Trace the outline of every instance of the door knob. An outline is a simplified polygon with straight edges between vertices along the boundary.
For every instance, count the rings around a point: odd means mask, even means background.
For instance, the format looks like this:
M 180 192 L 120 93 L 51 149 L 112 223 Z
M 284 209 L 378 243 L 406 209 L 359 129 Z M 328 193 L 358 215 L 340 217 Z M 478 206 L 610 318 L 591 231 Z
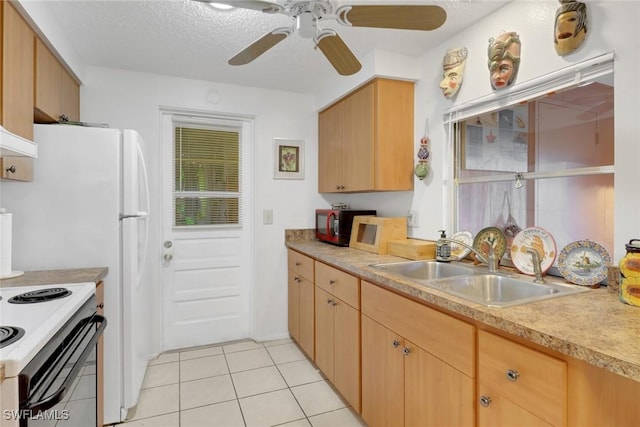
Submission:
M 173 242 L 168 240 L 163 243 L 164 248 L 169 249 L 173 246 Z
M 164 253 L 163 256 L 163 261 L 167 264 L 172 260 L 173 256 L 171 253 Z

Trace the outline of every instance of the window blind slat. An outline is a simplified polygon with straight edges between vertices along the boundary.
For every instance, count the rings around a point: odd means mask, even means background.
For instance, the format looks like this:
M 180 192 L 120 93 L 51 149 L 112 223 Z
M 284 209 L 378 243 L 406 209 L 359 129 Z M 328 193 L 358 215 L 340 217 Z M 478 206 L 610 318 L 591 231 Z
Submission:
M 241 225 L 241 187 L 240 131 L 236 129 L 208 127 L 202 125 L 180 124 L 174 123 L 174 226 L 209 225 Z

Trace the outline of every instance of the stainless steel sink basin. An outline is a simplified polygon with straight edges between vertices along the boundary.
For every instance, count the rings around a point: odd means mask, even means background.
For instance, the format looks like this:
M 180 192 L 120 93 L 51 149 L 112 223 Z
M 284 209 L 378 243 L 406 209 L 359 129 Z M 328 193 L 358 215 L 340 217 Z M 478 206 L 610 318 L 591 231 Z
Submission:
M 523 276 L 524 277 L 487 273 L 486 266 L 470 267 L 455 263 L 444 263 L 431 260 L 373 264 L 369 266 L 374 268 L 412 281 L 420 285 L 440 290 L 446 293 L 489 307 L 506 307 L 534 302 L 587 291 L 587 288 L 548 281 L 549 283 L 540 284 L 533 282 L 533 277 Z
M 459 277 L 433 282 L 434 287 L 450 294 L 487 306 L 504 307 L 528 303 L 587 291 L 585 288 L 557 283 L 548 283 L 540 284 L 530 281 L 512 277 L 492 274 L 482 274 L 473 276 Z
M 446 263 L 429 260 L 423 261 L 413 261 L 390 263 L 373 264 L 371 267 L 408 278 L 419 280 L 429 280 L 476 274 L 477 270 L 471 267 L 467 267 L 455 264 Z

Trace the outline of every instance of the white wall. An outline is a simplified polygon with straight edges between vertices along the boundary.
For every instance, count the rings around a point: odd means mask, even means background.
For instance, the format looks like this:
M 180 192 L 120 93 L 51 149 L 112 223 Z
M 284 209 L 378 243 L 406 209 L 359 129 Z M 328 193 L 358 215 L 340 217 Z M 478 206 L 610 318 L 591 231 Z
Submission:
M 149 156 L 153 210 L 160 213 L 160 140 L 159 107 L 170 107 L 228 114 L 250 115 L 255 117 L 254 162 L 253 180 L 254 190 L 253 206 L 254 250 L 255 303 L 254 318 L 255 322 L 254 337 L 261 339 L 286 336 L 287 330 L 287 304 L 286 251 L 284 245 L 284 228 L 314 228 L 313 209 L 325 204 L 315 190 L 317 186 L 317 122 L 313 96 L 154 75 L 111 69 L 88 67 L 81 93 L 81 116 L 84 121 L 106 123 L 115 128 L 135 128 L 144 138 Z M 305 140 L 306 167 L 304 180 L 273 180 L 273 141 L 274 137 Z M 158 298 L 153 304 L 160 309 L 160 276 L 161 232 L 159 219 L 156 214 L 150 246 L 150 259 L 152 263 Z M 262 225 L 263 209 L 273 209 L 273 225 Z M 217 92 L 220 101 L 213 104 L 208 101 L 211 91 Z M 158 328 L 154 333 L 159 336 L 161 322 L 157 322 Z M 159 321 L 159 309 L 156 314 Z
M 166 106 L 255 116 L 255 173 L 254 228 L 256 239 L 255 338 L 266 338 L 286 335 L 286 252 L 283 245 L 283 229 L 288 228 L 313 228 L 313 209 L 337 201 L 351 203 L 354 207 L 377 208 L 385 216 L 405 215 L 408 209 L 418 210 L 421 226 L 410 230 L 413 236 L 436 239 L 438 229 L 447 226 L 447 157 L 449 153 L 442 115 L 445 109 L 492 93 L 486 63 L 487 40 L 501 31 L 517 31 L 522 41 L 522 61 L 515 85 L 609 51 L 615 51 L 615 104 L 616 176 L 614 261 L 624 256 L 624 242 L 640 236 L 640 190 L 638 186 L 640 179 L 640 122 L 637 118 L 640 110 L 640 36 L 637 24 L 640 20 L 640 3 L 633 1 L 589 1 L 589 33 L 583 47 L 566 57 L 557 56 L 552 44 L 553 24 L 557 1 L 522 1 L 511 3 L 417 59 L 402 58 L 387 52 L 375 52 L 363 60 L 363 72 L 349 78 L 335 77 L 318 85 L 315 95 L 304 95 L 91 67 L 82 73 L 83 80 L 81 113 L 83 120 L 109 123 L 112 127 L 137 129 L 155 149 L 151 159 L 151 172 L 154 177 L 155 210 L 159 210 L 158 191 L 159 174 L 157 145 L 159 138 L 158 107 Z M 430 123 L 432 175 L 424 181 L 415 180 L 415 192 L 321 196 L 317 194 L 317 110 L 375 75 L 384 75 L 416 80 L 415 131 L 416 152 L 428 118 Z M 306 177 L 304 181 L 278 181 L 272 179 L 272 137 L 304 139 L 306 143 Z M 454 103 L 444 98 L 439 88 L 442 57 L 447 47 L 466 46 L 469 50 L 464 83 Z M 262 225 L 263 209 L 274 209 L 274 225 Z M 159 260 L 160 248 L 159 224 L 155 224 L 157 237 L 151 244 L 152 252 Z M 219 90 L 220 104 L 207 103 L 207 91 Z M 159 281 L 159 266 L 154 271 Z
M 640 236 L 640 188 L 638 184 L 640 180 L 640 122 L 637 115 L 640 110 L 640 34 L 637 24 L 640 17 L 640 3 L 627 1 L 588 1 L 589 18 L 588 37 L 580 49 L 562 58 L 556 54 L 552 43 L 555 11 L 559 5 L 557 1 L 514 1 L 448 41 L 433 49 L 421 58 L 424 72 L 416 88 L 416 142 L 424 131 L 424 118 L 429 117 L 431 133 L 432 180 L 428 183 L 416 181 L 412 207 L 419 211 L 421 227 L 412 230 L 415 237 L 436 238 L 438 229 L 444 226 L 450 227 L 448 212 L 441 206 L 446 206 L 449 188 L 445 179 L 448 175 L 447 164 L 447 140 L 442 113 L 446 109 L 492 93 L 487 65 L 487 40 L 503 31 L 517 31 L 522 43 L 521 64 L 515 85 L 607 52 L 615 51 L 615 211 L 614 262 L 624 255 L 624 245 L 629 239 Z M 445 99 L 438 86 L 442 76 L 441 60 L 448 47 L 466 46 L 469 51 L 463 83 L 454 103 Z

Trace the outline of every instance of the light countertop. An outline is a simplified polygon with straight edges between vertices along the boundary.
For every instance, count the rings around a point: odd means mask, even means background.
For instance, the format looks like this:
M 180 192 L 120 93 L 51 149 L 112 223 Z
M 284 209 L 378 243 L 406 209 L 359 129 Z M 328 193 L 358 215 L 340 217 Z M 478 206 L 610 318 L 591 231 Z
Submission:
M 640 382 L 640 308 L 621 303 L 616 294 L 609 293 L 606 288 L 593 289 L 580 293 L 517 306 L 502 308 L 487 307 L 429 288 L 411 282 L 394 278 L 386 273 L 369 267 L 370 264 L 408 260 L 390 255 L 380 255 L 356 249 L 339 247 L 313 240 L 286 240 L 287 247 L 339 268 L 350 273 L 421 301 L 484 324 L 631 379 Z
M 82 283 L 94 282 L 97 283 L 103 279 L 108 273 L 108 268 L 104 267 L 97 267 L 95 268 L 89 268 L 67 269 L 53 270 L 27 271 L 21 276 L 9 279 L 4 279 L 0 280 L 0 287 L 32 286 L 61 284 Z

